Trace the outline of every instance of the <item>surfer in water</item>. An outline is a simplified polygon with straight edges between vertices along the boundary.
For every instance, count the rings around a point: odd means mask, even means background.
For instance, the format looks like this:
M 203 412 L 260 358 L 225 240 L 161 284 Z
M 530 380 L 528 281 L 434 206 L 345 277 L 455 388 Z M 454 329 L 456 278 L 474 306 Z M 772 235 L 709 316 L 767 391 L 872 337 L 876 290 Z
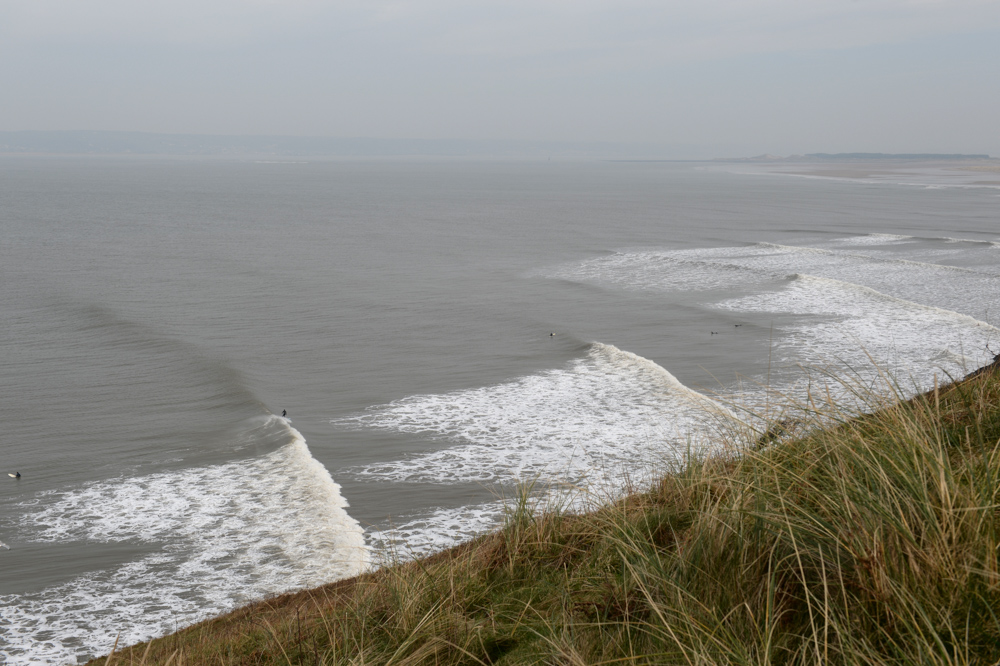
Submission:
M 8 473 L 8 476 L 18 479 L 22 477 L 21 476 L 20 472 L 16 472 L 14 473 Z
M 286 410 L 283 410 L 282 413 L 282 417 L 286 417 L 287 413 Z

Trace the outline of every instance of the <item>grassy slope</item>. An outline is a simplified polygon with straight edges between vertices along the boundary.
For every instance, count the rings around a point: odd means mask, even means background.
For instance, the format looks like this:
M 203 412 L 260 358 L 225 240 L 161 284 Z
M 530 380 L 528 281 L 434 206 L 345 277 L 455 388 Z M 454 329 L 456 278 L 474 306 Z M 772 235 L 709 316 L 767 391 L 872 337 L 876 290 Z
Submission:
M 995 366 L 945 389 L 760 450 L 696 461 L 681 473 L 663 478 L 654 488 L 587 515 L 534 514 L 524 506 L 515 510 L 502 530 L 433 557 L 388 568 L 350 580 L 262 602 L 91 663 L 142 664 L 373 664 L 676 663 L 680 664 L 767 663 L 999 663 L 1000 654 L 1000 368 Z

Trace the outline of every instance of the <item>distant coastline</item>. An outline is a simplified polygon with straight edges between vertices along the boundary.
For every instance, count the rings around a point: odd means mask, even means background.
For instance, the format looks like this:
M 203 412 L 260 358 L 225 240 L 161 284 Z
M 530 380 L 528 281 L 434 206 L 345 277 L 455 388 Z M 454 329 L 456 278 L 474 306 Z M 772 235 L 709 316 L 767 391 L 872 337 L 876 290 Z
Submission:
M 1000 160 L 985 154 L 929 153 L 814 153 L 784 157 L 772 155 L 737 158 L 723 158 L 712 160 L 715 164 L 739 166 L 752 172 L 778 175 L 925 186 L 1000 187 L 1000 180 L 996 176 L 1000 171 Z
M 975 160 L 993 160 L 989 154 L 901 153 L 879 153 L 853 152 L 851 153 L 815 153 L 800 155 L 781 156 L 766 154 L 751 157 L 717 158 L 712 161 L 729 162 L 779 163 L 786 162 L 794 163 L 880 161 L 952 161 Z

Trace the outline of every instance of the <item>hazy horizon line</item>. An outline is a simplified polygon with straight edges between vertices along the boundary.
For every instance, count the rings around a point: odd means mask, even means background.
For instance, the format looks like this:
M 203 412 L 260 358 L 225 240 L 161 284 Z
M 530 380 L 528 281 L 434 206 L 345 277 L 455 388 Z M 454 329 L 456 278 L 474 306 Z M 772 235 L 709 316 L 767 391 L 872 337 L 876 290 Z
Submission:
M 215 156 L 354 157 L 469 157 L 594 158 L 657 161 L 706 161 L 719 160 L 760 161 L 865 159 L 993 159 L 987 154 L 919 152 L 902 153 L 866 152 L 803 152 L 780 156 L 765 153 L 752 156 L 738 146 L 697 144 L 561 140 L 439 138 L 421 138 L 364 136 L 356 137 L 276 134 L 216 134 L 178 133 L 120 130 L 78 130 L 0 130 L 0 154 L 47 154 Z

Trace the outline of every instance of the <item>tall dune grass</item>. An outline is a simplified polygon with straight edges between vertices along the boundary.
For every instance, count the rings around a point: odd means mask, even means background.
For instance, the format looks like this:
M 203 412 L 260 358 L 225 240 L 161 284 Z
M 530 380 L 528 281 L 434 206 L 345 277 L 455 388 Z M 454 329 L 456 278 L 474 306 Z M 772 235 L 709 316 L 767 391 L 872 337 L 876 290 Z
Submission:
M 693 459 L 649 488 L 582 515 L 557 510 L 535 511 L 526 495 L 513 504 L 503 529 L 451 550 L 308 591 L 263 601 L 145 645 L 135 646 L 96 661 L 101 664 L 309 664 L 913 664 L 1000 664 L 1000 370 L 995 366 L 956 384 L 904 401 L 891 391 L 860 396 L 877 409 L 862 415 L 816 399 L 792 406 L 803 423 L 794 439 L 787 430 L 735 431 L 717 454 Z

